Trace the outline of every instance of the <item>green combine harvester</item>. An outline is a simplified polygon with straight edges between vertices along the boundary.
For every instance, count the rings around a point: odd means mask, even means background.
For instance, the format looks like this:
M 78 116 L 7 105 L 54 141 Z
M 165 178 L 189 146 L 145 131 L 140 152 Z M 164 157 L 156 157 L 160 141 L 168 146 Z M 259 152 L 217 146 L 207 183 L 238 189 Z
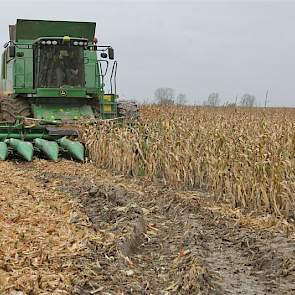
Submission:
M 116 81 L 117 63 L 114 59 L 114 51 L 112 47 L 99 44 L 95 35 L 95 23 L 87 22 L 29 20 L 18 19 L 15 25 L 9 25 L 10 40 L 4 46 L 1 62 L 0 107 L 0 160 L 6 160 L 10 153 L 15 153 L 30 162 L 35 151 L 56 162 L 60 153 L 68 153 L 72 158 L 83 161 L 85 154 L 84 145 L 74 139 L 78 136 L 78 131 L 68 126 L 75 125 L 78 120 L 88 121 L 105 120 L 121 118 L 138 119 L 138 108 L 135 102 L 119 99 L 116 90 Z

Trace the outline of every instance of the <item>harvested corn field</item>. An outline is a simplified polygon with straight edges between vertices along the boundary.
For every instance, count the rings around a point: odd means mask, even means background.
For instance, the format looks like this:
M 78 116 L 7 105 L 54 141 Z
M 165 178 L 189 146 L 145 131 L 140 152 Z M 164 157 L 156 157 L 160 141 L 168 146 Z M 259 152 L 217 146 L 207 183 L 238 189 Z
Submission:
M 239 109 L 167 107 L 147 106 L 142 108 L 140 121 L 127 126 L 104 121 L 98 125 L 84 126 L 82 137 L 89 151 L 87 163 L 80 163 L 63 159 L 56 163 L 36 158 L 31 162 L 15 159 L 0 163 L 0 294 L 9 295 L 54 294 L 164 294 L 293 294 L 295 290 L 295 245 L 293 205 L 293 150 L 294 142 L 292 110 L 254 110 Z
M 239 210 L 234 210 L 217 203 L 207 194 L 194 191 L 184 191 L 120 176 L 113 176 L 104 170 L 97 169 L 91 164 L 82 164 L 66 160 L 56 163 L 36 159 L 31 163 L 4 162 L 0 163 L 2 189 L 0 194 L 1 210 L 0 262 L 1 270 L 0 294 L 185 294 L 292 294 L 295 290 L 295 261 L 292 253 L 295 249 L 294 234 L 294 226 L 272 216 L 260 216 L 241 214 Z

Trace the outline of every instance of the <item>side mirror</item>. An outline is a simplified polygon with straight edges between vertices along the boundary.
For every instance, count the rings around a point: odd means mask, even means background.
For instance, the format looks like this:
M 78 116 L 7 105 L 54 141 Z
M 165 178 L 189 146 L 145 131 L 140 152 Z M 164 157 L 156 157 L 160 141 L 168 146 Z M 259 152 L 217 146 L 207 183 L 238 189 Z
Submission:
M 107 58 L 108 57 L 107 53 L 101 53 L 101 58 Z
M 113 60 L 114 58 L 114 49 L 112 47 L 108 47 L 108 53 L 109 59 Z
M 16 46 L 12 45 L 8 48 L 8 54 L 10 58 L 14 58 L 16 53 L 15 47 Z

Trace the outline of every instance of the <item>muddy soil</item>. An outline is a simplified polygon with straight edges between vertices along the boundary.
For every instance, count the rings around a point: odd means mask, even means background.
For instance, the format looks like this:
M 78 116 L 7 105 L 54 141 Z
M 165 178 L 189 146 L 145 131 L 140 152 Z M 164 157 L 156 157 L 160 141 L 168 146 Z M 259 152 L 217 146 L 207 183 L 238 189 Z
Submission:
M 63 165 L 69 167 L 61 172 L 47 164 L 43 167 L 39 165 L 36 180 L 49 190 L 62 192 L 73 201 L 86 213 L 93 229 L 104 238 L 97 241 L 93 240 L 87 244 L 89 255 L 77 258 L 76 265 L 81 268 L 81 275 L 73 284 L 72 294 L 274 294 L 295 294 L 295 241 L 282 232 L 243 226 L 232 217 L 226 216 L 203 205 L 203 196 L 188 198 L 170 189 L 149 186 L 140 188 L 123 179 L 109 177 L 107 181 L 91 175 L 84 174 L 82 169 L 73 169 L 75 163 L 64 161 Z M 22 166 L 23 170 L 35 168 L 32 166 Z

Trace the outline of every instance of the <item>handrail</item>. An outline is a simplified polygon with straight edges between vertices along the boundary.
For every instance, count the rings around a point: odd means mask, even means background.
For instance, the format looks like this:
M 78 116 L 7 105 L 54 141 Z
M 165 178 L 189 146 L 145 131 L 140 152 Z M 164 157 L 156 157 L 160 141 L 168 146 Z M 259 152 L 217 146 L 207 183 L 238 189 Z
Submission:
M 99 68 L 98 77 L 101 77 L 101 83 L 102 81 L 101 88 L 105 87 L 104 86 L 104 77 L 106 76 L 109 66 L 109 61 L 105 60 L 97 60 L 96 65 L 98 71 Z M 101 62 L 105 62 L 106 64 L 106 68 L 103 74 L 102 70 L 101 63 Z
M 112 92 L 113 94 L 113 81 L 114 83 L 114 94 L 118 93 L 117 92 L 116 89 L 117 91 L 116 87 L 117 89 L 116 83 L 117 67 L 117 61 L 114 61 L 112 68 L 110 79 L 111 94 Z

